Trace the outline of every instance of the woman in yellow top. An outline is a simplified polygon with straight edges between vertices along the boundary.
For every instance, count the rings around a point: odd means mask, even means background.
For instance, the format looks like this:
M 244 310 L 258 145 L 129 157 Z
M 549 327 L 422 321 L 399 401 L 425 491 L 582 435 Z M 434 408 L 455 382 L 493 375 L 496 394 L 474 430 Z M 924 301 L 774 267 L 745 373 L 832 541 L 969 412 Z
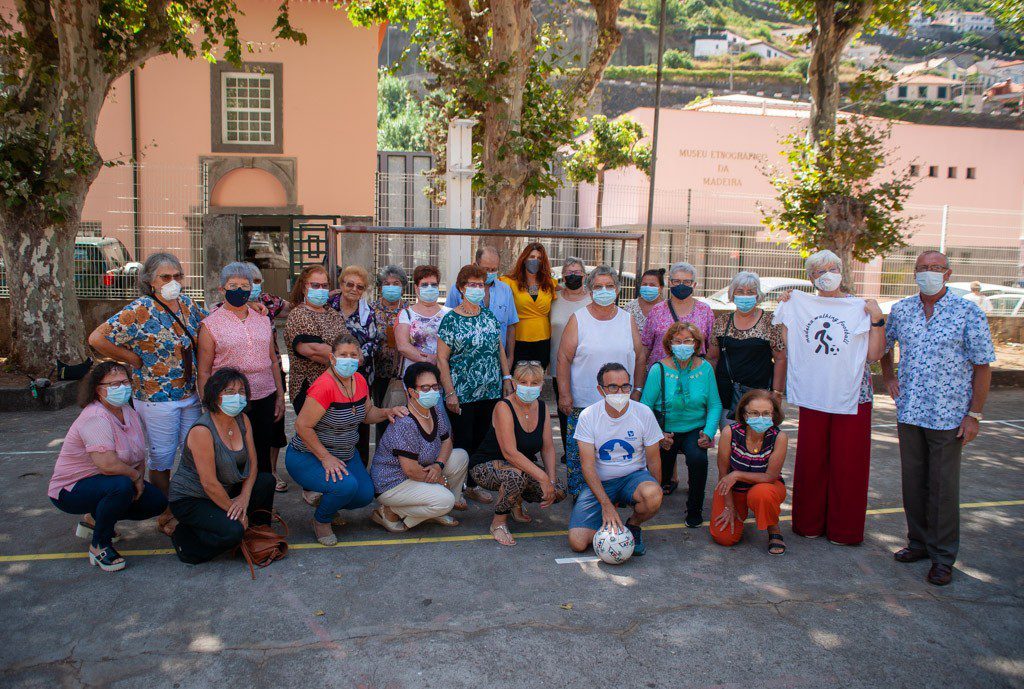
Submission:
M 552 302 L 556 299 L 556 284 L 553 279 L 547 252 L 542 244 L 534 242 L 525 247 L 511 271 L 501 278 L 512 290 L 519 321 L 516 325 L 515 341 L 507 347 L 512 369 L 518 361 L 538 361 L 543 368 L 548 368 L 551 356 L 550 347 L 551 330 L 550 315 Z

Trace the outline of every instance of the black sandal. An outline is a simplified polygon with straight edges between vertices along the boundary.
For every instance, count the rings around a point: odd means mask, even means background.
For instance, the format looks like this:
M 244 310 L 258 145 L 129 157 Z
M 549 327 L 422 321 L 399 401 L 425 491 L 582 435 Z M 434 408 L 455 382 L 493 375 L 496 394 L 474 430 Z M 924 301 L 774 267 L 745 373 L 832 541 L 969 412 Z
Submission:
M 95 553 L 89 550 L 89 560 L 91 565 L 97 566 L 102 570 L 106 572 L 112 572 L 119 571 L 125 568 L 126 564 L 125 560 L 111 545 Z
M 768 552 L 772 555 L 783 555 L 786 551 L 786 545 L 781 533 L 770 533 L 768 536 Z
M 668 482 L 662 486 L 663 490 L 663 494 L 666 496 L 673 494 L 677 490 L 679 482 L 674 480 Z

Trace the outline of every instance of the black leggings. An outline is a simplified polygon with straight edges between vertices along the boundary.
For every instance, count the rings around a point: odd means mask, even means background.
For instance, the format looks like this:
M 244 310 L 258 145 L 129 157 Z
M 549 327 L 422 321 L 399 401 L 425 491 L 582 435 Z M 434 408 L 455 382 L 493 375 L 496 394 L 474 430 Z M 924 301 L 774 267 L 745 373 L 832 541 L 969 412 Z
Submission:
M 550 365 L 551 347 L 550 339 L 545 339 L 540 341 L 530 342 L 520 341 L 516 340 L 513 356 L 513 360 L 510 365 L 510 371 L 514 371 L 516 363 L 520 361 L 539 361 L 542 368 L 546 371 Z
M 256 453 L 258 472 L 271 472 L 270 455 L 277 433 L 277 423 L 274 419 L 275 415 L 276 393 L 263 398 L 251 401 L 245 411 L 251 425 L 252 431 L 254 448 Z
M 688 472 L 688 492 L 686 508 L 688 516 L 702 516 L 708 470 L 708 450 L 698 446 L 699 435 L 703 429 L 696 429 L 685 433 L 678 432 L 674 434 L 673 444 L 670 450 L 661 450 L 662 472 L 662 484 L 667 485 L 672 479 L 672 475 L 676 465 L 677 456 L 680 452 L 684 453 Z
M 560 398 L 558 387 L 558 382 L 557 378 L 552 378 L 552 384 L 560 433 L 560 437 L 563 449 L 562 452 L 562 464 L 565 460 L 567 440 L 567 417 L 558 406 Z
M 180 561 L 190 564 L 197 564 L 208 561 L 238 546 L 241 542 L 245 530 L 241 523 L 228 517 L 226 511 L 208 498 L 180 498 L 170 503 L 171 512 L 179 522 L 172 536 L 172 542 Z M 247 512 L 253 525 L 270 523 L 270 513 L 253 514 L 258 510 L 272 510 L 276 480 L 271 473 L 260 472 L 257 476 L 252 491 Z M 242 482 L 229 488 L 227 492 L 230 497 L 235 497 L 241 492 Z
M 463 449 L 472 457 L 486 436 L 493 424 L 493 412 L 498 400 L 483 400 L 460 405 L 461 414 L 448 413 L 452 429 L 453 447 Z M 475 487 L 476 483 L 471 476 L 467 476 L 467 487 Z

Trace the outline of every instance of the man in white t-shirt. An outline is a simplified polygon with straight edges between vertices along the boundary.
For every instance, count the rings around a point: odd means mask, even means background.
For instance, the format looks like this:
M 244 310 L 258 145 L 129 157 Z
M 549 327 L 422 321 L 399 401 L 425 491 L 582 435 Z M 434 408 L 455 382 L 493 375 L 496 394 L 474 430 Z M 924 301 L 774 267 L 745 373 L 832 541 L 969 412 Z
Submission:
M 664 437 L 651 408 L 630 399 L 632 388 L 629 374 L 620 363 L 608 363 L 601 367 L 597 376 L 597 388 L 604 399 L 585 408 L 580 414 L 574 436 L 579 448 L 582 473 L 587 485 L 582 490 L 572 510 L 569 526 L 569 545 L 575 552 L 583 552 L 591 545 L 595 532 L 603 526 L 620 531 L 627 527 L 632 533 L 635 541 L 634 555 L 642 556 L 646 549 L 642 539 L 641 524 L 655 516 L 660 508 L 663 496 L 660 480 L 661 468 L 659 444 Z M 623 525 L 616 506 L 624 507 L 633 506 L 634 512 Z

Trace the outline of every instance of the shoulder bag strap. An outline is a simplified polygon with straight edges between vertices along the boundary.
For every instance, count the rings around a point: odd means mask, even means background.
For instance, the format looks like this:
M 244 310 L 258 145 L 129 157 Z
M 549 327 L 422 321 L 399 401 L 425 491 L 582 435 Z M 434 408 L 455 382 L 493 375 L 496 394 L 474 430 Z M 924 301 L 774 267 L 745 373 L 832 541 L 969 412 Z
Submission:
M 190 341 L 194 352 L 198 351 L 196 340 L 182 321 L 168 306 L 161 301 L 158 297 L 154 296 L 153 298 L 155 302 L 168 313 L 183 331 Z

